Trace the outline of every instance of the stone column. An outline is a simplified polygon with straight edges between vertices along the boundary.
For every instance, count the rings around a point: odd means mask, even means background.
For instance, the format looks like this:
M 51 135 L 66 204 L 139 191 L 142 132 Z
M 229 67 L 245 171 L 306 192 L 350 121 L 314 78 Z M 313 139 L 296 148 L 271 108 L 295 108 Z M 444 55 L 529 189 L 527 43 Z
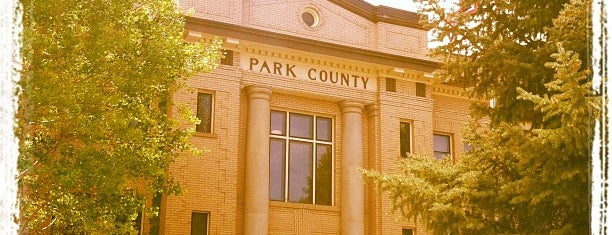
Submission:
M 245 205 L 244 234 L 263 235 L 268 234 L 268 213 L 269 191 L 269 135 L 270 119 L 269 96 L 272 92 L 269 88 L 258 85 L 252 85 L 246 88 L 249 102 L 248 107 L 248 120 L 246 150 L 245 189 Z
M 341 233 L 345 235 L 364 235 L 364 186 L 359 173 L 358 169 L 363 167 L 362 124 L 362 115 L 364 104 L 354 101 L 342 101 L 340 105 L 342 112 L 342 176 L 341 225 Z
M 365 106 L 365 110 L 368 116 L 368 126 L 367 128 L 369 156 L 367 156 L 368 166 L 368 170 L 373 170 L 380 171 L 381 167 L 380 140 L 381 142 L 380 134 L 380 106 L 377 104 L 370 104 Z M 382 220 L 383 216 L 382 209 L 382 198 L 376 191 L 376 187 L 371 184 L 369 185 L 365 185 L 366 200 L 368 200 L 365 206 L 366 225 L 370 229 L 366 234 L 377 235 L 382 235 Z

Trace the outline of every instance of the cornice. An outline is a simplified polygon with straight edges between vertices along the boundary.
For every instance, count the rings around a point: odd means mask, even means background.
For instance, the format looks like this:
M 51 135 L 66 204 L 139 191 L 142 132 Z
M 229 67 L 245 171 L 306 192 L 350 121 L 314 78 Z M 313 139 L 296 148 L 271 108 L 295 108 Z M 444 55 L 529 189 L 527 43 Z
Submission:
M 298 37 L 242 26 L 192 17 L 186 17 L 186 22 L 185 29 L 192 31 L 201 32 L 213 35 L 228 37 L 274 46 L 283 47 L 308 52 L 360 61 L 368 63 L 391 66 L 424 72 L 432 72 L 439 67 L 439 62 L 396 55 L 375 51 L 334 44 L 315 40 Z
M 419 82 L 423 83 L 430 84 L 432 83 L 431 79 L 426 79 L 423 75 L 423 73 L 419 73 L 418 71 L 410 71 L 398 72 L 392 70 L 392 69 L 389 69 L 385 70 L 381 70 L 379 74 L 380 77 L 385 77 L 415 82 Z
M 432 85 L 431 90 L 432 88 L 432 94 L 446 96 L 457 98 L 466 99 L 471 100 L 468 95 L 464 88 L 460 87 L 453 86 L 440 84 L 435 84 L 437 85 Z
M 333 3 L 371 21 L 375 23 L 380 22 L 420 29 L 424 29 L 422 25 L 419 22 L 419 15 L 414 12 L 402 10 L 384 6 L 374 6 L 362 0 L 329 0 L 329 2 Z

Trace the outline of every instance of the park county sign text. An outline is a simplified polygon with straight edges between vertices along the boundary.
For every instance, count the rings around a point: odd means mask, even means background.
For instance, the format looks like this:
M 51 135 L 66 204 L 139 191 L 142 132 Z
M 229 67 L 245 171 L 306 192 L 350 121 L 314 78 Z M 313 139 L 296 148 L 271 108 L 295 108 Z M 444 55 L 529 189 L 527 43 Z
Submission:
M 242 55 L 240 64 L 242 69 L 257 72 L 280 76 L 288 78 L 306 81 L 322 83 L 332 85 L 357 89 L 375 91 L 376 89 L 376 78 L 371 78 L 364 74 L 330 68 L 309 66 L 309 65 L 279 60 L 275 58 L 259 58 L 248 55 Z

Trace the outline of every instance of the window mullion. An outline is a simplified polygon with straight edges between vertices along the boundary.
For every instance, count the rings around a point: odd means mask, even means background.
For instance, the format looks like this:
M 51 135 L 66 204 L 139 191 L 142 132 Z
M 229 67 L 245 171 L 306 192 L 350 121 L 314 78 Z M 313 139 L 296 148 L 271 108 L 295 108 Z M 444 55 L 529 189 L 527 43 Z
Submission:
M 334 172 L 335 166 L 335 148 L 334 144 L 335 130 L 335 121 L 333 118 L 331 121 L 331 136 L 330 140 L 331 150 L 331 167 L 330 171 L 331 177 L 331 183 L 330 181 L 331 187 L 331 198 L 330 205 L 332 206 L 334 205 L 335 193 L 334 194 L 335 186 L 334 182 L 335 178 L 335 170 Z
M 409 150 L 411 154 L 414 153 L 413 148 L 414 148 L 413 141 L 413 123 L 411 123 L 413 122 L 409 123 L 409 128 L 410 132 L 409 137 L 410 146 Z
M 284 196 L 285 202 L 288 202 L 288 194 L 289 174 L 289 151 L 290 145 L 288 136 L 290 131 L 289 128 L 289 112 L 285 112 L 286 116 L 285 126 L 285 137 L 284 135 L 286 147 L 284 156 L 285 158 L 285 173 L 284 175 L 285 179 L 283 187 L 284 187 Z
M 315 140 L 303 139 L 304 138 L 294 137 L 285 137 L 288 138 L 290 140 L 298 141 L 302 142 L 315 143 L 315 141 Z M 322 142 L 320 141 L 316 141 L 317 142 Z
M 307 115 L 311 117 L 311 121 L 310 126 L 303 125 L 306 120 L 307 119 L 293 120 L 298 123 L 291 123 L 292 112 L 284 112 L 285 116 L 285 120 L 284 125 L 285 133 L 281 134 L 276 132 L 270 133 L 269 137 L 270 139 L 274 138 L 283 141 L 277 143 L 280 144 L 284 142 L 285 147 L 282 155 L 284 162 L 281 164 L 284 166 L 283 173 L 282 194 L 284 198 L 283 202 L 308 203 L 302 199 L 290 200 L 290 196 L 297 196 L 301 195 L 306 196 L 311 196 L 310 204 L 315 206 L 318 202 L 317 193 L 320 191 L 325 194 L 322 199 L 325 199 L 324 205 L 333 204 L 334 198 L 333 170 L 334 166 L 333 155 L 334 144 L 333 137 L 334 131 L 333 118 L 331 123 L 327 123 L 327 119 L 322 121 L 326 122 L 329 126 L 332 137 L 330 140 L 318 140 L 317 138 L 318 132 L 317 115 L 300 114 L 304 117 Z M 296 185 L 292 186 L 290 180 L 293 177 L 291 169 L 292 163 L 291 164 L 292 157 L 298 157 L 301 159 L 293 159 L 293 167 L 299 167 L 298 165 L 308 162 L 304 157 L 311 157 L 310 162 L 312 168 L 309 177 L 305 171 L 295 171 L 300 174 L 295 179 L 299 181 Z M 325 164 L 331 163 L 331 167 L 326 165 L 323 169 L 325 169 L 325 178 L 321 178 L 326 181 L 322 183 L 323 191 L 320 190 L 317 180 L 317 173 L 321 173 L 318 168 L 318 158 L 319 154 L 323 154 L 327 157 L 321 161 L 325 160 Z M 291 187 L 306 187 L 308 183 L 312 186 L 309 193 L 312 195 L 306 195 L 299 193 L 294 195 Z M 294 131 L 303 132 L 309 128 L 312 135 L 310 138 L 302 134 L 295 134 L 298 136 L 303 136 L 307 138 L 297 137 L 291 137 L 291 126 L 294 125 Z M 306 144 L 311 144 L 311 152 L 310 156 L 306 154 L 302 151 L 308 151 Z M 294 156 L 289 156 L 292 154 L 292 143 L 296 144 L 295 149 L 293 149 L 293 153 L 298 154 Z M 331 176 L 330 182 L 327 182 L 327 175 L 329 169 Z M 327 190 L 331 190 L 330 194 L 331 198 L 327 198 Z M 327 136 L 327 129 L 324 129 L 322 133 Z M 305 178 L 300 177 L 306 177 L 311 178 L 312 182 L 310 182 Z M 319 147 L 323 148 L 323 152 L 319 153 Z M 278 129 L 280 127 L 278 121 L 276 125 Z M 296 131 L 295 128 L 301 129 Z M 301 141 L 301 145 L 297 143 Z M 320 128 L 325 128 L 325 125 Z M 329 138 L 328 136 L 323 139 Z M 329 183 L 332 185 L 327 185 Z
M 316 177 L 316 170 L 317 164 L 316 166 L 317 146 L 317 132 L 316 128 L 317 122 L 317 116 L 313 116 L 313 126 L 312 124 L 313 132 L 313 155 L 311 156 L 312 160 L 312 167 L 312 186 L 313 184 L 312 191 L 312 199 L 311 203 L 314 204 L 316 203 Z

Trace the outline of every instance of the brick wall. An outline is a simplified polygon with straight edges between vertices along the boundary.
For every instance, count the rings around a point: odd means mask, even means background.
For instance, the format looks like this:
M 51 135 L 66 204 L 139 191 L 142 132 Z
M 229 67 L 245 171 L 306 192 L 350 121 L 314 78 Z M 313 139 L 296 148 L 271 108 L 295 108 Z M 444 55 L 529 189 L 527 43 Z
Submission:
M 342 130 L 341 123 L 341 115 L 339 106 L 337 102 L 330 101 L 297 96 L 289 94 L 273 93 L 270 98 L 270 105 L 272 109 L 301 113 L 321 115 L 333 118 L 334 124 L 334 131 L 333 142 L 334 146 L 333 155 L 333 163 L 334 167 L 333 176 L 333 184 L 334 198 L 332 206 L 326 206 L 278 202 L 271 202 L 269 216 L 269 234 L 338 234 L 340 226 L 340 206 L 342 198 L 340 182 L 342 172 L 340 171 L 342 162 L 340 158 L 342 141 L 340 136 Z
M 433 112 L 433 131 L 445 134 L 451 134 L 452 138 L 452 148 L 453 158 L 456 159 L 460 157 L 464 151 L 464 148 L 462 130 L 467 124 L 469 120 L 469 100 L 462 98 L 450 96 L 445 96 L 434 93 L 433 98 L 435 100 Z
M 196 133 L 191 141 L 194 146 L 201 150 L 205 150 L 201 157 L 188 154 L 183 154 L 171 167 L 170 172 L 177 182 L 184 188 L 184 192 L 179 196 L 170 196 L 164 199 L 164 212 L 161 219 L 165 234 L 186 234 L 190 232 L 191 212 L 211 212 L 209 219 L 211 234 L 235 234 L 235 228 L 240 225 L 237 216 L 238 212 L 237 203 L 239 172 L 239 146 L 240 102 L 240 71 L 235 67 L 220 65 L 218 69 L 208 74 L 202 74 L 195 76 L 188 80 L 187 85 L 190 89 L 184 89 L 178 92 L 174 96 L 175 103 L 184 105 L 195 111 L 197 100 L 197 92 L 212 92 L 214 96 L 214 107 L 213 134 Z M 176 109 L 173 114 L 178 117 Z
M 164 199 L 163 227 L 166 234 L 184 234 L 189 232 L 191 211 L 210 212 L 210 234 L 242 234 L 243 212 L 244 169 L 247 99 L 241 88 L 249 84 L 266 84 L 274 89 L 270 99 L 271 109 L 330 116 L 334 119 L 334 200 L 333 207 L 274 202 L 270 203 L 269 228 L 271 234 L 339 234 L 340 208 L 342 197 L 341 187 L 342 141 L 340 137 L 342 132 L 341 115 L 338 102 L 344 99 L 354 99 L 361 100 L 375 108 L 367 107 L 363 113 L 364 168 L 378 170 L 390 173 L 399 173 L 397 166 L 401 159 L 399 149 L 399 121 L 413 123 L 413 153 L 433 154 L 433 132 L 442 132 L 452 134 L 454 138 L 454 154 L 462 152 L 460 128 L 467 118 L 469 100 L 438 94 L 431 95 L 431 88 L 427 86 L 427 97 L 416 97 L 414 81 L 397 80 L 397 92 L 384 92 L 385 78 L 378 78 L 379 92 L 358 91 L 313 83 L 287 82 L 269 75 L 239 70 L 239 53 L 234 53 L 234 66 L 222 66 L 209 74 L 201 74 L 190 79 L 187 85 L 192 89 L 182 90 L 175 95 L 175 101 L 195 110 L 197 91 L 211 92 L 215 94 L 215 112 L 213 134 L 196 134 L 191 141 L 196 147 L 210 151 L 201 156 L 182 155 L 171 168 L 172 175 L 186 190 L 181 196 L 171 196 Z M 366 230 L 370 234 L 400 234 L 402 227 L 416 228 L 417 234 L 426 234 L 423 225 L 410 222 L 397 222 L 396 215 L 390 214 L 390 201 L 387 196 L 379 194 L 368 184 L 366 194 Z M 308 97 L 309 92 L 319 94 L 314 98 Z
M 381 150 L 380 159 L 380 170 L 387 173 L 400 174 L 398 167 L 401 159 L 400 150 L 400 122 L 410 122 L 412 125 L 413 153 L 422 154 L 429 154 L 433 153 L 432 130 L 432 112 L 434 100 L 424 97 L 416 97 L 415 82 L 401 80 L 396 81 L 397 92 L 390 92 L 384 91 L 384 84 L 381 84 L 380 101 Z M 401 228 L 416 228 L 416 234 L 425 234 L 422 226 L 418 227 L 411 221 L 401 222 L 397 222 L 397 215 L 391 214 L 391 201 L 387 192 L 380 195 L 381 199 L 382 220 L 380 234 L 401 234 Z
M 362 62 L 242 41 L 239 46 L 228 48 L 234 50 L 233 66 L 221 65 L 211 73 L 194 76 L 187 81 L 188 88 L 177 92 L 174 101 L 195 111 L 197 92 L 211 92 L 215 95 L 213 129 L 213 134 L 197 134 L 191 139 L 194 146 L 210 150 L 201 156 L 183 154 L 171 167 L 170 172 L 185 190 L 182 195 L 163 197 L 161 218 L 162 234 L 190 234 L 191 212 L 209 212 L 209 234 L 243 234 L 244 218 L 244 189 L 248 99 L 243 88 L 255 84 L 271 87 L 270 108 L 332 117 L 334 121 L 333 198 L 333 206 L 323 206 L 278 202 L 269 202 L 269 234 L 340 234 L 340 207 L 343 197 L 341 189 L 342 167 L 341 111 L 338 103 L 344 100 L 360 100 L 367 106 L 362 115 L 364 168 L 399 174 L 397 167 L 400 160 L 399 122 L 412 122 L 413 153 L 433 155 L 433 132 L 447 133 L 453 135 L 453 151 L 456 156 L 463 152 L 461 125 L 467 120 L 469 101 L 443 89 L 432 89 L 441 85 L 434 85 L 418 71 L 410 71 L 410 76 L 396 76 L 396 92 L 385 92 L 385 78 L 393 68 Z M 182 0 L 181 7 L 194 9 L 196 17 L 349 46 L 416 58 L 426 58 L 426 31 L 383 23 L 373 23 L 349 11 L 327 1 L 243 0 L 212 1 Z M 357 71 L 377 80 L 377 92 L 313 82 L 240 69 L 240 56 L 252 55 L 269 58 L 280 58 L 322 68 Z M 401 234 L 401 228 L 414 228 L 417 234 L 427 234 L 423 224 L 411 221 L 401 222 L 390 211 L 390 201 L 387 194 L 378 194 L 369 183 L 365 188 L 365 234 Z M 304 27 L 298 17 L 305 6 L 314 7 L 320 11 L 323 21 L 321 27 L 315 30 Z M 416 97 L 416 81 L 426 83 L 426 97 Z M 172 115 L 179 116 L 175 109 Z
M 278 33 L 342 45 L 421 59 L 430 59 L 426 56 L 427 48 L 427 32 L 423 30 L 390 24 L 382 22 L 375 23 L 335 4 L 325 0 L 298 0 L 294 1 L 274 0 L 209 0 L 205 1 L 199 0 L 181 0 L 180 6 L 186 11 L 190 10 L 194 12 L 194 17 L 243 26 Z M 306 7 L 316 8 L 320 15 L 320 25 L 314 29 L 305 25 L 302 21 L 301 15 Z

